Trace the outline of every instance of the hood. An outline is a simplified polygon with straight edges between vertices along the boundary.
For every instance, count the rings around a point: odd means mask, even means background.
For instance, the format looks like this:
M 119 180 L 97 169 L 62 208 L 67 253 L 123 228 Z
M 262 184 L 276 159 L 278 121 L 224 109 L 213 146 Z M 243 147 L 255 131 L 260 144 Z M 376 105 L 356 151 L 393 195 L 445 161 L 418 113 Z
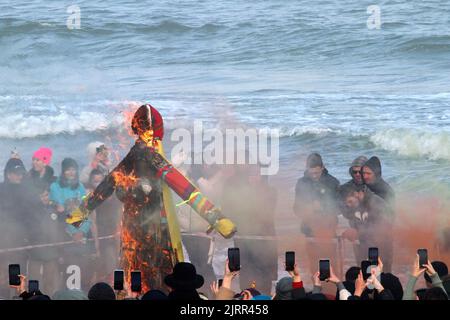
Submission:
M 373 157 L 371 157 L 364 165 L 365 167 L 369 167 L 375 174 L 377 178 L 380 178 L 382 175 L 381 163 L 379 158 L 375 156 Z
M 276 285 L 276 300 L 292 300 L 292 281 L 293 281 L 291 277 L 285 277 L 281 279 L 280 279 Z
M 368 161 L 367 157 L 363 156 L 358 156 L 360 157 L 355 158 L 352 162 L 349 168 L 349 173 L 353 180 L 354 178 L 352 172 L 352 168 L 357 166 L 360 167 L 364 166 L 367 161 Z

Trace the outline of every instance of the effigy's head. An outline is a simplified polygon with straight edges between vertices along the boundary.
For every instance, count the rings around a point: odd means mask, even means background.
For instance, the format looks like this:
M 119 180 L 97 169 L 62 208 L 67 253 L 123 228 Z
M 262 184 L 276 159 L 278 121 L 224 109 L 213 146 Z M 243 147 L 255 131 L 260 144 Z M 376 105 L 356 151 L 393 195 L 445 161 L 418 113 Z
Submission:
M 133 117 L 131 125 L 133 132 L 137 135 L 143 140 L 147 142 L 154 139 L 162 140 L 164 135 L 163 120 L 161 114 L 153 107 L 149 104 L 139 106 Z

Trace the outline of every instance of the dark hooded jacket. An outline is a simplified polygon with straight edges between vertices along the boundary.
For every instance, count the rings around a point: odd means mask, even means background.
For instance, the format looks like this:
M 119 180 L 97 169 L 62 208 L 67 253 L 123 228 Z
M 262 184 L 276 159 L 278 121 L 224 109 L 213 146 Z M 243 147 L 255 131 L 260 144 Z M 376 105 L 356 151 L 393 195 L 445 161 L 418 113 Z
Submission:
M 21 160 L 17 159 L 10 159 L 7 163 L 4 172 L 4 182 L 0 184 L 0 248 L 11 248 L 29 245 L 34 242 L 33 239 L 35 235 L 36 227 L 36 213 L 43 209 L 38 198 L 23 181 L 19 184 L 15 184 L 10 182 L 7 177 L 8 173 L 14 170 L 18 170 L 22 169 L 22 173 L 26 174 L 25 168 Z
M 380 226 L 386 223 L 390 220 L 391 211 L 387 204 L 385 200 L 384 200 L 366 187 L 364 199 L 358 208 L 351 210 L 351 215 L 346 217 L 350 220 L 349 221 L 351 227 L 357 229 L 359 232 L 364 233 L 374 230 L 374 226 Z
M 372 184 L 366 184 L 370 190 L 382 198 L 393 208 L 395 200 L 395 194 L 393 190 L 389 184 L 383 180 L 382 176 L 382 172 L 381 163 L 378 157 L 373 156 L 364 165 L 365 167 L 369 167 L 374 173 L 376 177 L 376 181 Z
M 44 175 L 41 177 L 39 173 L 40 172 L 35 171 L 33 168 L 28 172 L 27 179 L 30 185 L 34 187 L 38 194 L 40 194 L 49 188 L 52 183 L 56 181 L 57 178 L 55 177 L 53 168 L 49 166 L 46 166 Z
M 321 222 L 328 224 L 327 226 L 324 225 L 320 227 L 331 229 L 337 224 L 337 217 L 339 213 L 338 196 L 339 181 L 334 177 L 328 173 L 328 170 L 324 168 L 323 172 L 318 182 L 312 180 L 305 171 L 304 176 L 298 180 L 295 189 L 294 213 L 303 219 L 302 224 L 302 232 L 307 236 L 314 236 L 314 227 L 311 225 Z M 314 212 L 310 219 L 304 215 L 309 211 L 308 206 L 312 205 L 314 201 L 318 201 L 320 205 L 320 210 Z M 325 216 L 331 219 L 325 219 L 319 217 L 319 215 Z

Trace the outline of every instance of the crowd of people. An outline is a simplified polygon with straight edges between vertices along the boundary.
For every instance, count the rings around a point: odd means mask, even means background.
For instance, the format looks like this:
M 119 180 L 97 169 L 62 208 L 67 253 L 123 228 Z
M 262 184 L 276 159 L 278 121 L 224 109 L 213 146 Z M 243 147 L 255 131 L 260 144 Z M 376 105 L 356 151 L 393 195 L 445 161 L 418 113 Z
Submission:
M 121 290 L 114 290 L 110 284 L 103 282 L 99 282 L 90 287 L 87 294 L 83 291 L 78 289 L 67 289 L 59 290 L 50 297 L 39 290 L 30 292 L 26 287 L 26 276 L 21 276 L 21 282 L 16 288 L 16 299 L 31 300 L 152 300 L 156 301 L 165 300 L 190 301 L 209 300 L 448 300 L 450 292 L 450 278 L 446 264 L 439 261 L 429 262 L 420 266 L 418 254 L 411 268 L 410 275 L 407 283 L 404 287 L 398 277 L 391 273 L 384 271 L 384 266 L 380 256 L 377 263 L 370 269 L 368 276 L 364 276 L 365 271 L 355 266 L 350 267 L 345 274 L 345 279 L 340 279 L 331 268 L 328 278 L 321 280 L 319 270 L 311 275 L 313 282 L 312 288 L 305 288 L 298 265 L 295 263 L 293 270 L 289 271 L 289 276 L 279 279 L 276 285 L 275 293 L 270 295 L 254 285 L 237 291 L 233 291 L 233 283 L 241 271 L 230 271 L 229 262 L 225 261 L 223 279 L 211 283 L 209 293 L 199 291 L 205 281 L 203 276 L 197 273 L 195 266 L 188 262 L 180 262 L 175 265 L 173 272 L 165 277 L 164 282 L 169 289 L 168 293 L 159 289 L 152 289 L 144 293 L 132 291 L 129 286 Z M 336 289 L 335 295 L 322 292 L 322 286 L 324 282 L 332 283 Z M 426 288 L 416 288 L 416 282 L 422 274 L 426 282 Z
M 93 281 L 109 276 L 103 270 L 112 270 L 117 266 L 118 252 L 118 241 L 117 234 L 121 209 L 118 202 L 113 199 L 107 202 L 92 214 L 90 218 L 78 228 L 66 223 L 65 219 L 70 212 L 79 205 L 85 195 L 100 183 L 109 170 L 109 151 L 103 143 L 93 142 L 88 147 L 90 158 L 89 164 L 80 172 L 78 162 L 71 158 L 64 158 L 61 163 L 61 170 L 59 176 L 55 176 L 55 171 L 52 167 L 53 151 L 43 146 L 33 153 L 31 169 L 27 171 L 23 161 L 17 153 L 13 153 L 4 170 L 4 182 L 0 184 L 0 258 L 2 265 L 17 264 L 26 269 L 28 277 L 40 281 L 46 292 L 55 292 L 67 279 L 67 266 L 78 265 L 83 272 L 82 287 L 87 289 Z M 0 277 L 3 289 L 0 295 L 8 298 L 9 295 L 4 285 L 7 280 L 7 270 L 2 269 Z M 99 241 L 102 236 L 107 238 Z
M 96 142 L 88 145 L 89 163 L 81 171 L 76 160 L 67 157 L 62 160 L 58 178 L 52 166 L 52 150 L 43 146 L 33 153 L 31 169 L 27 171 L 19 154 L 12 154 L 5 167 L 4 182 L 0 184 L 0 260 L 3 266 L 14 263 L 24 267 L 26 271 L 15 295 L 23 299 L 134 299 L 151 300 L 174 299 L 270 299 L 285 300 L 308 299 L 380 299 L 385 300 L 448 299 L 450 280 L 446 263 L 437 260 L 420 266 L 417 258 L 412 267 L 409 280 L 405 285 L 392 273 L 393 245 L 392 229 L 395 218 L 395 194 L 390 185 L 383 179 L 381 163 L 378 157 L 359 156 L 350 165 L 349 172 L 351 179 L 343 185 L 328 172 L 320 155 L 314 152 L 307 157 L 304 176 L 297 181 L 293 211 L 300 219 L 302 233 L 307 243 L 306 250 L 313 287 L 306 291 L 297 264 L 288 277 L 278 279 L 278 247 L 274 223 L 277 199 L 277 191 L 260 172 L 258 165 L 216 166 L 188 166 L 173 160 L 179 170 L 197 184 L 208 197 L 221 205 L 222 210 L 237 225 L 238 233 L 233 242 L 222 241 L 216 236 L 199 236 L 209 226 L 187 206 L 180 206 L 177 213 L 182 231 L 183 244 L 189 261 L 176 264 L 172 273 L 164 278 L 165 288 L 155 288 L 143 294 L 127 289 L 115 292 L 111 287 L 113 271 L 119 267 L 119 240 L 118 233 L 123 206 L 115 196 L 102 203 L 79 227 L 66 223 L 66 217 L 79 206 L 85 196 L 99 185 L 112 169 L 110 150 L 104 143 Z M 341 281 L 336 274 L 336 239 L 339 214 L 346 218 L 349 226 L 340 236 L 352 242 L 355 260 Z M 240 248 L 242 270 L 231 272 L 226 261 L 220 285 L 212 261 L 221 246 L 225 250 L 231 246 Z M 330 276 L 326 281 L 336 285 L 336 295 L 322 294 L 317 265 L 320 257 L 329 257 L 331 264 Z M 368 247 L 378 247 L 381 258 L 368 276 L 361 269 L 360 262 L 367 259 Z M 81 285 L 79 289 L 67 289 L 67 268 L 75 264 L 82 270 Z M 6 268 L 1 268 L 0 275 L 2 289 L 0 296 L 10 299 Z M 26 278 L 40 281 L 42 291 L 29 293 L 26 287 Z M 423 273 L 428 287 L 415 290 L 416 281 Z M 273 280 L 277 280 L 275 291 L 271 296 Z M 234 280 L 239 273 L 239 285 Z

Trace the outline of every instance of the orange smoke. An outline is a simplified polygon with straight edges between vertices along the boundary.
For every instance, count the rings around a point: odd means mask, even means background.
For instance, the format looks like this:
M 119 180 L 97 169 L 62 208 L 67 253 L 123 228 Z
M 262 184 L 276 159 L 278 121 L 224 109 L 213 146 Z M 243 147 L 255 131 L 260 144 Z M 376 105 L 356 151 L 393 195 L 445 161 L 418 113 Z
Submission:
M 399 249 L 395 254 L 397 263 L 401 261 L 410 265 L 418 248 L 424 248 L 428 249 L 428 253 L 431 261 L 436 260 L 441 260 L 449 262 L 449 257 L 439 249 L 439 237 L 440 233 L 445 227 L 449 225 L 449 212 L 442 200 L 436 197 L 422 197 L 413 199 L 412 195 L 399 198 L 396 213 L 396 218 L 394 230 L 394 241 Z

